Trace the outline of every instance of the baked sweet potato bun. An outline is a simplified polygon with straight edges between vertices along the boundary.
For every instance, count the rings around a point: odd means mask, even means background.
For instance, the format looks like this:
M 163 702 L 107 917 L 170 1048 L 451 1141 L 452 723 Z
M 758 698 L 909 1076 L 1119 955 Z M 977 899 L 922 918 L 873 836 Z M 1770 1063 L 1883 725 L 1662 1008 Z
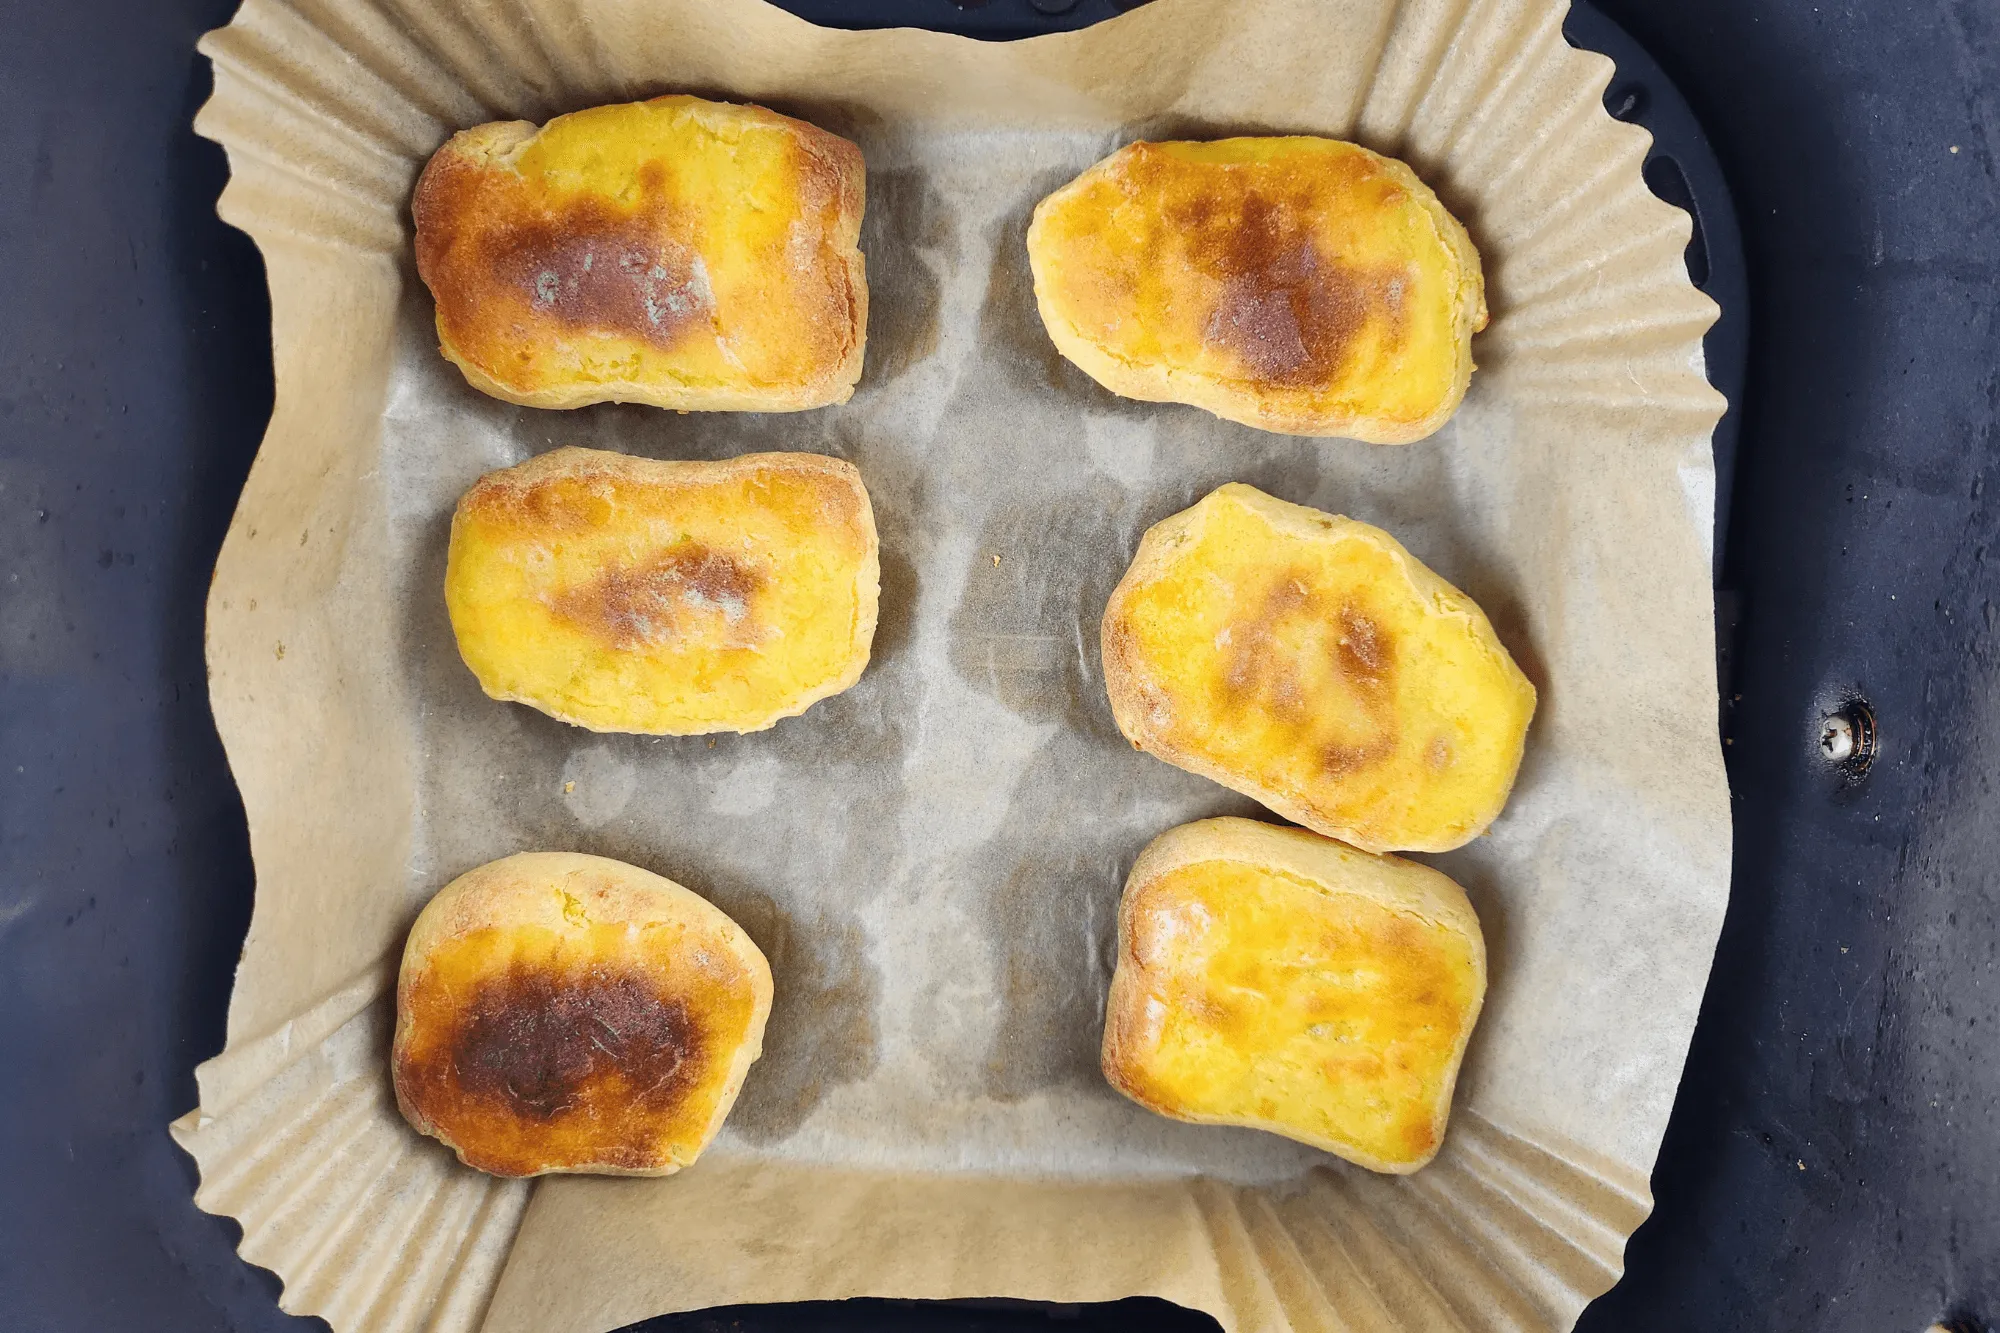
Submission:
M 1149 530 L 1103 613 L 1101 643 L 1106 683 L 1115 720 L 1134 746 L 1252 797 L 1288 819 L 1370 851 L 1448 851 L 1479 835 L 1500 814 L 1516 777 L 1537 695 L 1476 604 L 1426 567 L 1381 529 L 1273 498 L 1247 485 L 1231 483 Z
M 1457 410 L 1472 373 L 1471 337 L 1487 319 L 1480 259 L 1464 228 L 1406 165 L 1346 142 L 1298 136 L 1129 144 L 1041 202 L 1026 236 L 1041 318 L 1058 349 L 1099 383 L 1126 398 L 1191 404 L 1230 420 L 1281 433 L 1406 444 L 1435 432 Z
M 413 1127 L 446 1143 L 467 1165 L 501 1176 L 526 1176 L 556 1172 L 668 1175 L 691 1163 L 720 1128 L 760 1050 L 772 998 L 771 970 L 755 944 L 728 916 L 686 888 L 647 871 L 603 857 L 533 851 L 489 863 L 453 880 L 421 912 L 407 941 L 399 976 L 391 1070 L 398 1104 Z
M 1460 886 L 1435 870 L 1397 858 L 1370 855 L 1302 830 L 1225 817 L 1181 826 L 1161 835 L 1138 857 L 1124 891 L 1102 1051 L 1104 1074 L 1115 1088 L 1153 1111 L 1181 1120 L 1252 1127 L 1308 1143 L 1375 1171 L 1408 1173 L 1430 1162 L 1442 1144 L 1458 1069 L 1483 1002 L 1486 981 L 1484 936 Z
M 879 544 L 868 497 L 856 468 L 844 461 L 812 454 L 757 454 L 719 462 L 667 462 L 565 447 L 483 477 L 460 501 L 453 519 L 445 579 L 446 602 L 461 656 L 490 696 L 529 704 L 559 719 L 598 731 L 674 734 L 762 730 L 855 683 L 868 662 L 879 603 Z
M 441 350 L 477 389 L 511 402 L 548 409 L 622 400 L 684 410 L 790 411 L 844 402 L 861 374 L 868 293 L 858 239 L 864 201 L 864 161 L 855 145 L 826 131 L 758 107 L 670 96 L 561 115 L 540 128 L 525 122 L 496 122 L 457 133 L 432 157 L 417 185 L 412 203 L 418 271 L 434 298 Z

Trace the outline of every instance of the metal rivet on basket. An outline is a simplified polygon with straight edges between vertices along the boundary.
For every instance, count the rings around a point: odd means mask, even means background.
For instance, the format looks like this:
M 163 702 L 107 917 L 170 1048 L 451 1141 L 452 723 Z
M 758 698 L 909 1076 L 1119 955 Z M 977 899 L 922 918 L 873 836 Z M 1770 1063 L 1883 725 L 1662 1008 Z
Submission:
M 1858 778 L 1866 772 L 1877 752 L 1877 729 L 1874 714 L 1865 701 L 1854 699 L 1823 717 L 1819 741 L 1820 754 L 1828 763 L 1840 769 L 1851 778 Z

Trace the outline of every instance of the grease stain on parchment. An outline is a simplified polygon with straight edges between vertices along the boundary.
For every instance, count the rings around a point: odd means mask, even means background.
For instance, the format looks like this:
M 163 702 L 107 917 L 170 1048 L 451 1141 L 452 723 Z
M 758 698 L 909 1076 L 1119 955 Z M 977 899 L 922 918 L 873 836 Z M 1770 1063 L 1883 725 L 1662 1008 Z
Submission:
M 956 217 L 927 173 L 909 168 L 870 171 L 861 242 L 868 270 L 870 305 L 865 380 L 871 388 L 883 387 L 937 351 L 940 335 L 941 284 L 937 271 L 956 244 Z
M 1052 389 L 1071 402 L 1109 405 L 1118 399 L 1060 353 L 1041 320 L 1025 238 L 1037 203 L 1073 179 L 1077 171 L 1058 167 L 1041 173 L 1028 186 L 1022 199 L 999 220 L 985 298 L 977 319 L 978 336 L 996 365 L 1006 372 L 1013 392 L 1046 393 Z
M 1121 488 L 1099 479 L 1059 496 L 1035 495 L 997 509 L 983 526 L 950 622 L 949 659 L 958 676 L 1029 721 L 1065 723 L 1102 738 L 1117 736 L 1102 681 L 1099 632 L 1102 611 L 1125 565 L 1126 498 Z
M 620 753 L 616 747 L 599 742 L 581 745 L 571 751 L 563 766 L 560 787 L 564 805 L 580 824 L 588 828 L 600 828 L 624 812 L 638 788 L 638 774 L 632 759 Z
M 736 1133 L 758 1145 L 781 1141 L 799 1128 L 831 1087 L 865 1078 L 876 1066 L 878 1037 L 874 1016 L 881 980 L 869 964 L 864 932 L 852 918 L 836 914 L 794 915 L 767 894 L 718 892 L 714 900 L 740 924 L 765 954 L 773 973 L 774 996 L 760 1060 L 753 1066 L 727 1125 Z

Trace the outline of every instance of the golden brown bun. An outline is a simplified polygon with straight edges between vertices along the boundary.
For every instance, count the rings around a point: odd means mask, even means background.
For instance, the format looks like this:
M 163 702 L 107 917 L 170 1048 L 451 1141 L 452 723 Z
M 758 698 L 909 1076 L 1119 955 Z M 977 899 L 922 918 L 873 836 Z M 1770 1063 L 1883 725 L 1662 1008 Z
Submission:
M 864 201 L 863 157 L 850 141 L 763 108 L 670 96 L 562 115 L 539 129 L 526 122 L 495 122 L 457 133 L 430 159 L 413 197 L 418 272 L 435 297 L 441 349 L 482 392 L 522 405 L 555 409 L 618 400 L 684 410 L 789 411 L 845 402 L 861 374 L 868 295 L 858 239 Z
M 854 684 L 868 663 L 879 603 L 879 546 L 870 503 L 857 469 L 844 461 L 813 454 L 757 454 L 719 462 L 666 462 L 565 447 L 484 477 L 461 499 L 453 519 L 445 580 L 446 601 L 460 653 L 489 696 L 527 703 L 562 720 L 599 731 L 674 734 L 760 730 Z
M 1404 444 L 1431 434 L 1457 410 L 1473 371 L 1470 340 L 1487 323 L 1480 259 L 1465 230 L 1406 165 L 1348 143 L 1297 136 L 1128 145 L 1047 198 L 1037 207 L 1027 240 L 1041 317 L 1059 351 L 1105 387 L 1129 398 L 1188 403 L 1233 421 L 1282 433 Z
M 450 1146 L 466 1164 L 499 1176 L 525 1176 L 556 1172 L 632 1175 L 668 1175 L 691 1163 L 721 1127 L 760 1048 L 773 993 L 769 966 L 755 944 L 728 916 L 689 890 L 642 869 L 593 855 L 521 853 L 477 868 L 453 881 L 427 905 L 410 932 L 399 975 L 392 1071 L 398 1103 L 410 1125 Z
M 1485 949 L 1479 923 L 1461 888 L 1439 872 L 1398 858 L 1373 856 L 1302 830 L 1225 817 L 1184 825 L 1161 835 L 1141 854 L 1125 885 L 1102 1051 L 1104 1075 L 1120 1092 L 1159 1114 L 1186 1121 L 1259 1128 L 1310 1144 L 1376 1171 L 1408 1174 L 1431 1161 L 1443 1142 L 1455 1080 L 1486 990 Z
M 1101 641 L 1107 691 L 1119 729 L 1140 749 L 1255 798 L 1286 818 L 1368 850 L 1448 851 L 1480 835 L 1501 812 L 1518 770 L 1537 695 L 1477 606 L 1378 528 L 1275 499 L 1233 482 L 1148 531 L 1103 614 Z

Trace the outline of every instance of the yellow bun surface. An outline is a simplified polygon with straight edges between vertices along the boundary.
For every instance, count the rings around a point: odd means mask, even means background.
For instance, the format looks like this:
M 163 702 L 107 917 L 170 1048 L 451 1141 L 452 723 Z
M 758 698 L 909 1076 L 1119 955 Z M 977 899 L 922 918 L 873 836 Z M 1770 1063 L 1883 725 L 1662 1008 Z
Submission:
M 457 133 L 430 159 L 413 197 L 418 272 L 434 296 L 441 349 L 476 388 L 508 401 L 546 409 L 620 400 L 686 410 L 792 411 L 847 401 L 861 372 L 868 296 L 858 239 L 865 196 L 860 150 L 843 138 L 762 108 L 669 96 L 562 115 L 540 128 L 526 122 L 495 122 Z
M 600 731 L 670 734 L 760 730 L 854 684 L 867 664 L 879 607 L 879 551 L 871 507 L 858 471 L 844 461 L 811 454 L 759 454 L 718 462 L 665 462 L 566 447 L 482 478 L 459 502 L 452 525 L 445 583 L 446 602 L 461 655 L 489 696 L 523 702 L 565 721 Z
M 773 992 L 768 964 L 754 943 L 728 916 L 686 888 L 650 872 L 606 858 L 568 853 L 522 853 L 480 867 L 451 882 L 420 914 L 407 943 L 399 974 L 392 1072 L 398 1104 L 413 1127 L 444 1142 L 469 1166 L 507 1177 L 563 1172 L 667 1175 L 692 1162 L 720 1127 L 759 1053 Z
M 1282 433 L 1404 444 L 1434 432 L 1456 411 L 1472 375 L 1471 336 L 1487 322 L 1480 259 L 1465 230 L 1406 165 L 1345 142 L 1296 136 L 1129 144 L 1047 198 L 1036 209 L 1027 240 L 1041 318 L 1059 351 L 1105 387 L 1128 398 L 1188 403 L 1230 420 Z
M 1485 992 L 1485 949 L 1478 921 L 1460 886 L 1432 869 L 1396 858 L 1372 856 L 1308 832 L 1239 819 L 1211 819 L 1169 830 L 1142 852 L 1125 886 L 1102 1052 L 1103 1070 L 1114 1087 L 1150 1109 L 1176 1119 L 1258 1128 L 1302 1141 L 1377 1171 L 1406 1173 L 1430 1162 L 1443 1142 L 1455 1080 Z
M 1233 482 L 1148 531 L 1104 613 L 1101 638 L 1107 688 L 1117 725 L 1137 747 L 1252 797 L 1289 819 L 1367 850 L 1449 851 L 1481 833 L 1499 815 L 1512 788 L 1537 696 L 1479 608 L 1378 528 L 1273 498 Z

